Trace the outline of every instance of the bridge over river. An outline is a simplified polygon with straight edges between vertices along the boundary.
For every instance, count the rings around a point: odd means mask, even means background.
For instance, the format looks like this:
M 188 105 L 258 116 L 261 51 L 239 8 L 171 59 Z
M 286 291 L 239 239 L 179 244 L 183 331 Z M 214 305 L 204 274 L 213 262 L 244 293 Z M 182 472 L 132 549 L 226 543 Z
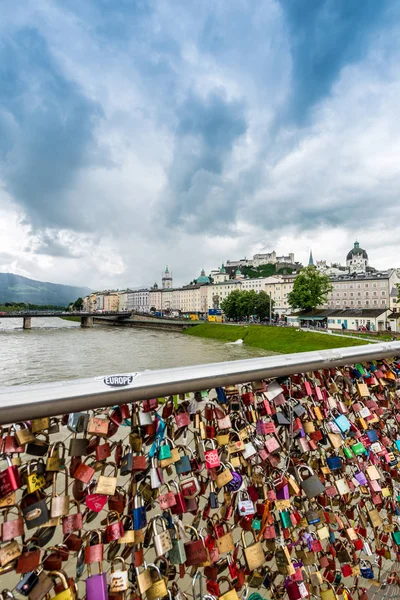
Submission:
M 23 318 L 23 329 L 31 329 L 32 325 L 32 318 L 41 317 L 51 318 L 52 317 L 79 317 L 81 321 L 81 327 L 93 327 L 95 317 L 112 317 L 114 321 L 119 321 L 131 318 L 132 313 L 127 311 L 123 312 L 107 311 L 101 313 L 91 312 L 80 312 L 58 311 L 16 311 L 12 312 L 8 312 L 0 313 L 0 320 L 11 318 Z
M 86 328 L 91 327 L 95 324 L 99 324 L 113 326 L 138 327 L 167 330 L 172 331 L 178 331 L 197 324 L 199 322 L 192 322 L 188 320 L 172 319 L 161 317 L 155 317 L 143 313 L 139 314 L 132 311 L 117 312 L 113 311 L 93 312 L 46 311 L 19 311 L 15 312 L 0 313 L 0 321 L 3 319 L 16 318 L 23 319 L 23 329 L 32 329 L 32 319 L 39 317 L 76 317 L 80 318 L 81 326 Z

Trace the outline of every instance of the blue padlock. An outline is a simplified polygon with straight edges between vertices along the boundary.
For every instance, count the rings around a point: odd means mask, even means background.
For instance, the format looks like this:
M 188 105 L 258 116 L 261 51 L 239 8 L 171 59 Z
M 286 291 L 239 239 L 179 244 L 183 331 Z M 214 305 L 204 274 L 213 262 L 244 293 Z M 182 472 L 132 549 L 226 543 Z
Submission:
M 341 469 L 343 465 L 341 458 L 338 456 L 331 456 L 326 459 L 327 464 L 330 470 L 333 471 L 339 469 Z
M 344 433 L 350 429 L 351 428 L 351 424 L 350 422 L 345 415 L 342 414 L 337 417 L 333 420 L 342 433 Z
M 133 517 L 133 528 L 135 531 L 143 529 L 147 524 L 146 509 L 143 505 L 143 501 L 141 496 L 136 495 L 134 500 Z
M 182 456 L 181 454 L 179 461 L 175 462 L 174 467 L 175 465 L 176 472 L 178 475 L 188 473 L 192 470 L 189 457 L 186 453 Z M 178 446 L 179 449 L 183 448 L 182 446 Z

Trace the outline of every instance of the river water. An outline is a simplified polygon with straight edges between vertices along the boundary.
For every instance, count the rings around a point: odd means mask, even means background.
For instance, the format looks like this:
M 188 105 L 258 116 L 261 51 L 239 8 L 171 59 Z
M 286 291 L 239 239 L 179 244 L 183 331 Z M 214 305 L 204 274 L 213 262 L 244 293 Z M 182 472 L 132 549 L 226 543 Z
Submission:
M 22 327 L 22 319 L 4 319 L 0 318 L 0 385 L 16 385 L 95 376 L 108 374 L 166 368 L 212 362 L 235 360 L 267 355 L 263 350 L 249 348 L 243 345 L 233 345 L 213 340 L 196 338 L 178 333 L 120 327 L 96 326 L 90 329 L 82 329 L 78 323 L 55 318 L 32 318 L 32 329 L 24 331 Z

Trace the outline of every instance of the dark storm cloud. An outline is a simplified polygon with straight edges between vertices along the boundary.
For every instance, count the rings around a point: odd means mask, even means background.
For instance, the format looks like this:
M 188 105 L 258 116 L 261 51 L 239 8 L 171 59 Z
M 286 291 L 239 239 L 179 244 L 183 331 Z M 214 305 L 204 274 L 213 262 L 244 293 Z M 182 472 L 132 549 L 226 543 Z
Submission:
M 80 258 L 85 255 L 76 247 L 66 245 L 60 237 L 58 233 L 54 231 L 45 230 L 38 233 L 39 245 L 35 250 L 35 254 L 41 254 L 61 258 Z
M 94 136 L 94 129 L 101 114 L 99 106 L 82 94 L 77 85 L 63 77 L 53 62 L 46 43 L 37 30 L 24 27 L 11 36 L 0 41 L 0 125 L 2 129 L 0 137 L 0 169 L 7 190 L 26 213 L 29 221 L 35 228 L 53 226 L 78 230 L 86 227 L 85 216 L 80 212 L 81 200 L 77 195 L 67 202 L 67 192 L 71 190 L 79 171 L 97 163 L 97 148 Z
M 205 99 L 191 94 L 179 110 L 179 121 L 174 156 L 168 176 L 168 184 L 170 199 L 166 207 L 166 212 L 169 223 L 177 225 L 186 225 L 192 230 L 202 229 L 207 222 L 210 229 L 222 220 L 227 223 L 235 219 L 235 201 L 224 186 L 223 177 L 223 170 L 235 144 L 246 131 L 247 126 L 244 103 L 237 101 L 230 101 L 215 92 Z M 212 222 L 207 211 L 212 211 Z
M 284 125 L 285 117 L 301 123 L 307 118 L 309 109 L 318 101 L 328 94 L 342 67 L 362 57 L 373 35 L 382 23 L 382 17 L 389 3 L 384 1 L 368 0 L 359 1 L 347 0 L 278 0 L 285 14 L 289 30 L 292 60 L 292 85 L 289 104 L 281 117 Z

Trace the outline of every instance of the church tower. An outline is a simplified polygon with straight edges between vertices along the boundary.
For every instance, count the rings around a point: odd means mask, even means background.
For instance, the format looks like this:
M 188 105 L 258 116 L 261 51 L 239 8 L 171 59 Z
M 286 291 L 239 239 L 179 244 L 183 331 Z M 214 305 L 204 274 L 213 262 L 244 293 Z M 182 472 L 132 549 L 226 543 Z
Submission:
M 168 267 L 167 265 L 166 268 L 162 278 L 162 288 L 165 289 L 170 289 L 172 288 L 173 278 L 172 280 L 172 276 L 169 272 Z

